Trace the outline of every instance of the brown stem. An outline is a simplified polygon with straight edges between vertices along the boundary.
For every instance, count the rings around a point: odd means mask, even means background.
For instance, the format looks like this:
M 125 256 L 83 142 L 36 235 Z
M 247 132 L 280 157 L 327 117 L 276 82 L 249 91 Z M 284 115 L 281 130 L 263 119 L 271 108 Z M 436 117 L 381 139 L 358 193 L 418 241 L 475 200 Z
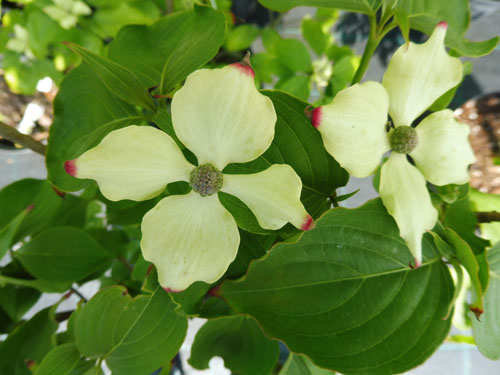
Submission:
M 476 212 L 476 216 L 479 223 L 483 223 L 498 222 L 500 221 L 500 212 L 494 211 L 490 211 L 492 212 Z
M 46 150 L 46 146 L 28 135 L 20 133 L 18 130 L 0 121 L 0 136 L 1 136 L 15 143 L 17 143 L 38 153 L 45 156 Z

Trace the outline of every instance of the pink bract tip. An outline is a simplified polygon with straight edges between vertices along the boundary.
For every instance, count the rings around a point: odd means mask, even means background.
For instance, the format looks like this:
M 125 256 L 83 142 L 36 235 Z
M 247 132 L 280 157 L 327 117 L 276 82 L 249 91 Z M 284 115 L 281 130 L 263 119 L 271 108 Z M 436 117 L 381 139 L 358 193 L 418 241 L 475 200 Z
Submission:
M 421 265 L 421 263 L 416 261 L 415 259 L 415 265 L 413 265 L 410 261 L 409 266 L 412 269 L 416 269 L 420 267 Z
M 230 64 L 230 66 L 232 66 L 236 68 L 241 72 L 246 75 L 247 75 L 253 78 L 255 77 L 255 73 L 252 67 L 245 65 L 239 62 L 237 63 Z
M 307 215 L 307 216 L 304 223 L 301 227 L 301 230 L 306 231 L 307 231 L 314 228 L 315 227 L 315 223 L 313 219 L 310 215 Z
M 64 168 L 67 173 L 75 177 L 77 172 L 76 163 L 76 159 L 68 161 L 67 160 L 64 164 Z
M 446 21 L 442 21 L 438 23 L 437 26 L 438 27 L 446 29 L 448 27 L 448 23 Z
M 314 127 L 317 128 L 320 126 L 321 119 L 322 115 L 322 107 L 316 107 L 312 112 L 311 122 Z

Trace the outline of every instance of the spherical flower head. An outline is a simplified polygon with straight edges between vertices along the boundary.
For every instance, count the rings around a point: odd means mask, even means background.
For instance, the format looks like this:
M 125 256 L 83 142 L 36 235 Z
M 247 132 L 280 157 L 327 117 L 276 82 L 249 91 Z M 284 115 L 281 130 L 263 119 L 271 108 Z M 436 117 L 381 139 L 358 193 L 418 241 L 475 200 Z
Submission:
M 460 83 L 462 76 L 462 65 L 458 58 L 451 57 L 446 53 L 444 42 L 447 27 L 447 23 L 439 23 L 433 33 L 425 43 L 418 45 L 410 43 L 409 47 L 401 46 L 391 59 L 381 85 L 375 81 L 354 85 L 338 93 L 331 104 L 316 109 L 313 124 L 321 133 L 327 151 L 351 174 L 357 177 L 367 177 L 377 169 L 383 154 L 392 151 L 387 161 L 382 165 L 379 192 L 383 203 L 398 225 L 401 236 L 406 242 L 417 266 L 422 263 L 422 235 L 433 228 L 437 220 L 437 212 L 432 204 L 426 185 L 426 180 L 436 185 L 463 184 L 469 180 L 467 168 L 475 159 L 468 141 L 469 126 L 456 122 L 450 110 L 439 111 L 426 117 L 416 127 L 412 127 L 413 122 L 441 96 Z M 395 128 L 387 132 L 386 127 L 389 113 Z M 412 157 L 415 166 L 408 161 L 406 154 Z
M 223 174 L 216 168 L 211 164 L 205 164 L 197 167 L 193 169 L 190 173 L 189 182 L 193 190 L 198 193 L 203 197 L 212 195 L 216 193 L 221 189 L 223 182 Z
M 417 133 L 415 129 L 409 126 L 400 126 L 392 130 L 389 134 L 389 141 L 392 151 L 404 154 L 407 154 L 414 150 L 418 143 L 418 138 Z
M 184 290 L 195 281 L 214 282 L 222 276 L 237 254 L 240 239 L 237 225 L 230 212 L 219 201 L 219 191 L 235 196 L 251 210 L 262 228 L 276 230 L 288 223 L 305 230 L 313 227 L 313 222 L 300 201 L 302 186 L 300 178 L 289 165 L 279 164 L 257 173 L 244 175 L 222 174 L 222 170 L 230 163 L 245 163 L 257 158 L 271 145 L 277 118 L 272 101 L 256 89 L 251 67 L 243 62 L 212 70 L 201 69 L 188 76 L 184 85 L 174 96 L 172 102 L 172 119 L 175 132 L 180 141 L 196 156 L 200 166 L 195 167 L 185 159 L 183 153 L 169 135 L 151 126 L 129 126 L 109 133 L 98 146 L 65 164 L 66 171 L 77 178 L 91 178 L 97 181 L 103 195 L 113 201 L 128 199 L 139 201 L 149 199 L 163 192 L 167 184 L 178 181 L 188 181 L 193 190 L 186 195 L 171 195 L 164 198 L 144 216 L 141 226 L 142 233 L 141 248 L 144 258 L 156 265 L 160 286 L 171 291 Z

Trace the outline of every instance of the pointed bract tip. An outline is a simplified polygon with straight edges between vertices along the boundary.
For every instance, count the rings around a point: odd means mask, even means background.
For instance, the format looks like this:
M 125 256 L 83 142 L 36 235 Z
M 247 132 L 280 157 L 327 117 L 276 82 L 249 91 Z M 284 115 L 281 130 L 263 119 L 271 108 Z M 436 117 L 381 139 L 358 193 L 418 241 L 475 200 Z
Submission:
M 442 21 L 438 23 L 437 26 L 438 27 L 445 29 L 447 29 L 448 25 L 449 24 L 445 21 Z
M 174 290 L 170 288 L 161 287 L 163 288 L 161 289 L 163 289 L 168 293 L 178 293 L 183 291 L 181 290 Z
M 301 227 L 301 230 L 306 231 L 313 229 L 315 227 L 315 223 L 313 219 L 310 215 L 307 215 L 306 219 L 305 219 L 304 223 Z
M 480 308 L 471 306 L 470 309 L 470 310 L 475 316 L 478 321 L 480 321 L 480 318 L 484 311 L 481 309 Z
M 240 72 L 253 78 L 255 77 L 255 73 L 251 65 L 250 58 L 250 52 L 247 52 L 245 56 L 240 62 L 231 64 L 229 65 L 238 69 Z
M 415 259 L 415 264 L 412 264 L 410 261 L 409 265 L 409 268 L 414 269 L 416 269 L 420 267 L 421 266 L 421 262 L 420 262 L 416 260 Z
M 220 290 L 221 284 L 219 284 L 209 290 L 207 293 L 207 295 L 215 297 L 220 297 L 219 288 Z
M 64 168 L 66 172 L 72 176 L 76 177 L 77 170 L 76 165 L 76 159 L 68 161 L 67 160 L 64 164 Z
M 318 128 L 320 125 L 322 114 L 322 107 L 317 107 L 312 111 L 311 124 L 316 128 Z

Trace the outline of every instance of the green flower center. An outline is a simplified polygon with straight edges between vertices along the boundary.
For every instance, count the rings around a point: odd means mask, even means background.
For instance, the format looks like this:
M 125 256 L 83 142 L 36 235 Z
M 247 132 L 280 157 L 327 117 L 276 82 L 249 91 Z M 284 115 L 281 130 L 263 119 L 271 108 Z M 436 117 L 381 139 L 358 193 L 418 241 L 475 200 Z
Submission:
M 392 130 L 389 136 L 389 140 L 391 148 L 393 151 L 404 154 L 407 154 L 414 150 L 418 143 L 418 139 L 417 134 L 415 129 L 409 126 L 399 126 Z
M 211 164 L 203 164 L 193 169 L 190 173 L 190 178 L 189 182 L 193 190 L 198 193 L 203 197 L 212 195 L 216 193 L 221 189 L 223 181 L 223 174 L 216 168 Z

